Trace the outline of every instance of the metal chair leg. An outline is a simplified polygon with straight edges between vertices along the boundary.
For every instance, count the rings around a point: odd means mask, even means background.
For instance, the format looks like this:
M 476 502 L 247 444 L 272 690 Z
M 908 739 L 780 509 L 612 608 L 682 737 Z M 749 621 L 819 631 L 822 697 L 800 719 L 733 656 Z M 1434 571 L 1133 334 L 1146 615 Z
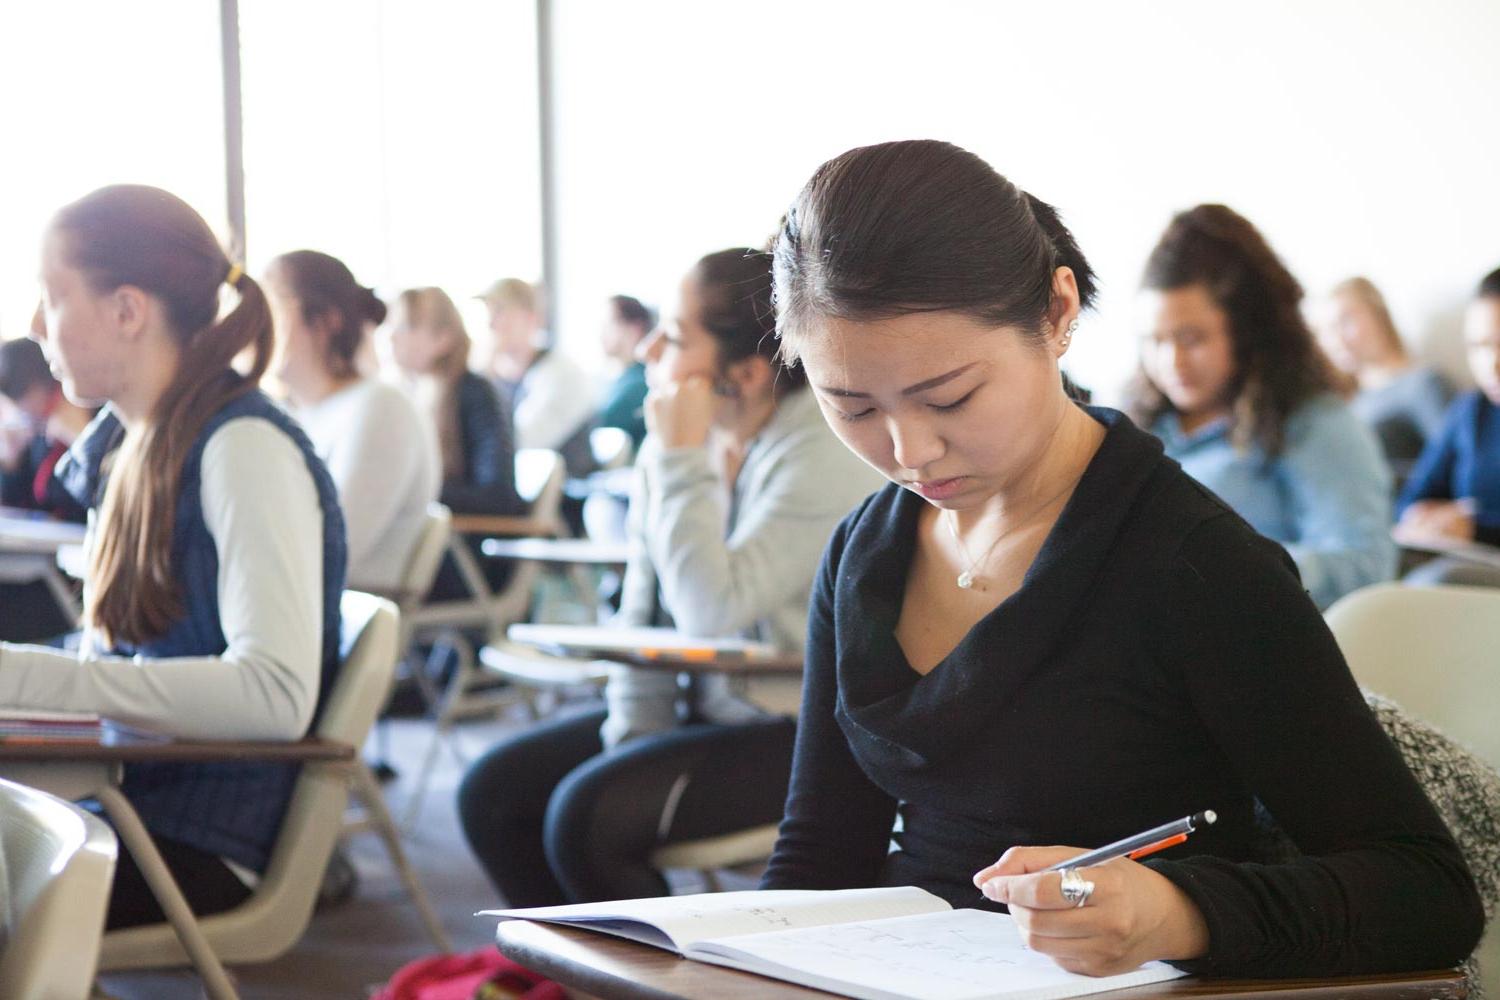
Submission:
M 361 762 L 356 761 L 351 768 L 351 788 L 363 807 L 371 830 L 378 834 L 385 845 L 390 860 L 414 905 L 429 935 L 440 951 L 450 954 L 453 950 L 451 942 L 437 917 L 428 897 L 406 857 L 394 822 L 385 803 L 384 796 L 369 769 Z

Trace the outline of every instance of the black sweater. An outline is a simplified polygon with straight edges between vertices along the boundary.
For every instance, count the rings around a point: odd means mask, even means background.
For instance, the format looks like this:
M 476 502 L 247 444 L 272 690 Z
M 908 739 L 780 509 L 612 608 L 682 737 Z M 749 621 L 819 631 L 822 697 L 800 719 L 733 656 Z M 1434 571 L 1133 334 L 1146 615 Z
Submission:
M 1212 943 L 1206 959 L 1179 964 L 1195 972 L 1240 976 L 1326 975 L 1449 966 L 1467 957 L 1483 929 L 1478 893 L 1454 841 L 1366 706 L 1329 632 L 1286 555 L 1163 455 L 1160 444 L 1113 410 L 1088 411 L 1108 427 L 1105 439 L 1017 592 L 978 623 L 934 670 L 924 677 L 911 670 L 895 637 L 922 499 L 891 484 L 845 519 L 830 541 L 812 598 L 803 707 L 785 819 L 764 888 L 829 888 L 914 884 L 961 906 L 995 908 L 971 885 L 970 877 L 1012 845 L 1097 846 L 1203 809 L 1217 810 L 1219 822 L 1147 863 L 1185 890 L 1205 916 Z M 1292 864 L 1254 864 L 1254 815 L 1257 799 L 1306 855 Z

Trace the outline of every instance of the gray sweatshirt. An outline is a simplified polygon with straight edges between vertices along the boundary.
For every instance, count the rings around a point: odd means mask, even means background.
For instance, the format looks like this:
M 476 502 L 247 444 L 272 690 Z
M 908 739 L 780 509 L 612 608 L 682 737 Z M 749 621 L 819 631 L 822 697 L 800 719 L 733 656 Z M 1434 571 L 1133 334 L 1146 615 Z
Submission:
M 683 633 L 710 638 L 741 636 L 768 642 L 783 650 L 801 652 L 805 643 L 809 590 L 832 528 L 863 498 L 883 483 L 883 478 L 846 449 L 827 426 L 809 389 L 800 389 L 782 398 L 774 415 L 752 443 L 730 494 L 704 448 L 662 449 L 654 437 L 647 438 L 638 457 L 627 526 L 631 555 L 625 574 L 619 624 L 632 626 L 652 624 L 660 609 Z M 676 675 L 619 666 L 612 668 L 606 694 L 609 715 L 601 731 L 606 746 L 678 725 L 678 705 L 686 695 Z M 795 715 L 800 701 L 800 679 L 700 675 L 692 689 L 696 714 L 713 722 L 740 723 L 766 714 Z

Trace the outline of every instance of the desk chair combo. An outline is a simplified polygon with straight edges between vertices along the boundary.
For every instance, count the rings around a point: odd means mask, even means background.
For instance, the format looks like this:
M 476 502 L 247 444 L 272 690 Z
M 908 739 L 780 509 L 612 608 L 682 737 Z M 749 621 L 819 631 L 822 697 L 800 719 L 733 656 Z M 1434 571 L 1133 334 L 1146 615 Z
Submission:
M 467 534 L 555 537 L 565 534 L 560 512 L 565 478 L 564 462 L 558 453 L 542 449 L 523 449 L 516 454 L 516 490 L 531 506 L 527 517 L 453 516 L 447 548 L 470 594 L 461 600 L 422 603 L 410 612 L 408 634 L 410 642 L 431 643 L 435 650 L 452 649 L 458 662 L 444 692 L 432 692 L 435 710 L 434 731 L 419 769 L 404 823 L 410 827 L 418 818 L 440 746 L 444 741 L 462 762 L 463 755 L 453 740 L 453 726 L 459 719 L 497 713 L 517 703 L 536 713 L 527 693 L 510 689 L 479 691 L 485 673 L 478 662 L 473 632 L 485 636 L 478 645 L 503 636 L 508 625 L 526 618 L 540 566 L 534 562 L 517 561 L 511 579 L 499 591 L 492 590 L 477 560 L 460 535 Z
M 398 614 L 388 600 L 348 591 L 342 601 L 345 653 L 339 677 L 328 697 L 314 735 L 320 743 L 346 751 L 333 759 L 315 759 L 304 763 L 266 873 L 247 902 L 232 910 L 198 919 L 189 912 L 175 914 L 172 923 L 130 928 L 105 934 L 99 964 L 100 972 L 195 965 L 204 979 L 206 992 L 215 1000 L 238 996 L 220 964 L 266 962 L 283 954 L 299 940 L 311 917 L 321 878 L 339 835 L 352 774 L 363 765 L 353 759 L 352 748 L 364 743 L 389 688 L 397 652 Z M 446 949 L 446 937 L 414 885 L 408 881 L 430 935 Z M 136 856 L 149 881 L 169 877 L 158 858 Z M 222 752 L 242 760 L 247 744 L 230 744 Z M 266 744 L 266 750 L 294 748 L 299 744 Z M 208 952 L 184 944 L 184 939 L 201 942 Z

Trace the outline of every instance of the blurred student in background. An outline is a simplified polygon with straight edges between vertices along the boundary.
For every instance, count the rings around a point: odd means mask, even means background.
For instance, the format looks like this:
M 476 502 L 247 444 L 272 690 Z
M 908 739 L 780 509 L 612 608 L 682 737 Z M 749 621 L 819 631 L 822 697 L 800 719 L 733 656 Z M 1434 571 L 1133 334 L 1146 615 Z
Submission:
M 877 475 L 841 446 L 823 420 L 801 370 L 777 359 L 768 253 L 734 248 L 705 256 L 682 281 L 679 304 L 643 348 L 652 392 L 646 403 L 650 431 L 638 460 L 628 528 L 632 548 L 618 623 L 629 626 L 672 624 L 692 637 L 754 637 L 796 653 L 805 645 L 808 595 L 822 549 L 839 519 L 880 482 Z M 662 895 L 668 887 L 648 858 L 660 844 L 710 836 L 777 821 L 785 795 L 800 691 L 799 678 L 700 676 L 688 690 L 671 674 L 619 667 L 611 672 L 605 710 L 544 724 L 497 746 L 472 766 L 459 792 L 460 815 L 470 845 L 510 906 Z
M 1465 313 L 1464 328 L 1468 365 L 1479 388 L 1459 397 L 1450 407 L 1440 433 L 1429 442 L 1402 491 L 1397 536 L 1403 540 L 1438 547 L 1446 544 L 1476 542 L 1500 547 L 1500 272 L 1499 268 L 1485 276 Z M 1418 568 L 1410 577 L 1419 581 L 1500 585 L 1500 571 L 1441 559 Z
M 543 328 L 541 293 L 535 286 L 514 277 L 497 280 L 480 296 L 488 309 L 492 346 L 490 372 L 510 406 L 517 448 L 543 448 L 562 452 L 572 473 L 588 472 L 587 434 L 594 415 L 594 388 L 581 368 L 565 355 L 547 346 L 547 336 Z
M 1143 281 L 1142 375 L 1133 390 L 1132 415 L 1164 441 L 1168 455 L 1226 502 L 1262 534 L 1284 545 L 1298 566 L 1303 585 L 1321 609 L 1350 591 L 1394 576 L 1397 552 L 1389 536 L 1392 480 L 1374 436 L 1338 397 L 1339 377 L 1319 348 L 1300 311 L 1302 289 L 1251 223 L 1223 205 L 1202 205 L 1176 215 L 1149 257 Z
M 604 353 L 620 371 L 609 387 L 600 408 L 596 422 L 599 427 L 616 427 L 626 431 L 638 450 L 646 434 L 644 403 L 648 390 L 645 365 L 636 355 L 641 344 L 655 327 L 655 318 L 652 312 L 637 299 L 626 295 L 614 295 L 608 301 L 608 313 L 601 331 L 601 344 Z
M 1399 479 L 1405 477 L 1428 439 L 1437 436 L 1454 389 L 1434 368 L 1417 364 L 1404 345 L 1380 290 L 1365 277 L 1352 277 L 1335 286 L 1322 310 L 1318 333 L 1322 348 L 1340 369 L 1356 381 L 1356 391 L 1349 403 L 1355 415 L 1376 432 L 1389 464 Z
M 287 390 L 292 410 L 332 475 L 344 511 L 348 544 L 348 578 L 350 587 L 384 594 L 399 589 L 408 559 L 425 522 L 426 505 L 437 499 L 440 473 L 436 441 L 429 425 L 401 389 L 360 373 L 357 362 L 369 327 L 383 323 L 388 310 L 372 290 L 359 284 L 342 261 L 317 251 L 299 250 L 276 257 L 267 268 L 265 284 L 278 338 L 276 374 Z
M 390 319 L 392 357 L 411 381 L 418 410 L 427 415 L 435 429 L 441 469 L 440 501 L 457 514 L 510 515 L 525 513 L 527 505 L 515 491 L 515 448 L 510 415 L 493 385 L 467 368 L 471 342 L 453 299 L 436 286 L 404 290 L 397 298 Z M 468 597 L 468 590 L 452 560 L 445 560 L 433 589 L 434 600 Z M 501 586 L 510 573 L 506 563 L 480 558 L 492 585 Z M 472 546 L 478 556 L 480 539 L 472 539 Z
M 0 435 L 0 503 L 9 507 L 45 511 L 61 518 L 82 522 L 85 511 L 51 477 L 57 461 L 92 419 L 95 411 L 75 405 L 66 398 L 37 341 L 25 338 L 0 343 L 0 396 L 9 404 Z
M 0 393 L 6 411 L 0 423 L 0 504 L 28 511 L 41 511 L 61 519 L 82 522 L 87 511 L 66 492 L 52 475 L 58 461 L 92 418 L 92 411 L 68 402 L 51 370 L 39 344 L 30 338 L 0 342 Z M 0 583 L 0 641 L 36 642 L 55 638 L 72 628 L 73 621 L 45 580 Z M 39 309 L 35 325 L 42 322 Z

